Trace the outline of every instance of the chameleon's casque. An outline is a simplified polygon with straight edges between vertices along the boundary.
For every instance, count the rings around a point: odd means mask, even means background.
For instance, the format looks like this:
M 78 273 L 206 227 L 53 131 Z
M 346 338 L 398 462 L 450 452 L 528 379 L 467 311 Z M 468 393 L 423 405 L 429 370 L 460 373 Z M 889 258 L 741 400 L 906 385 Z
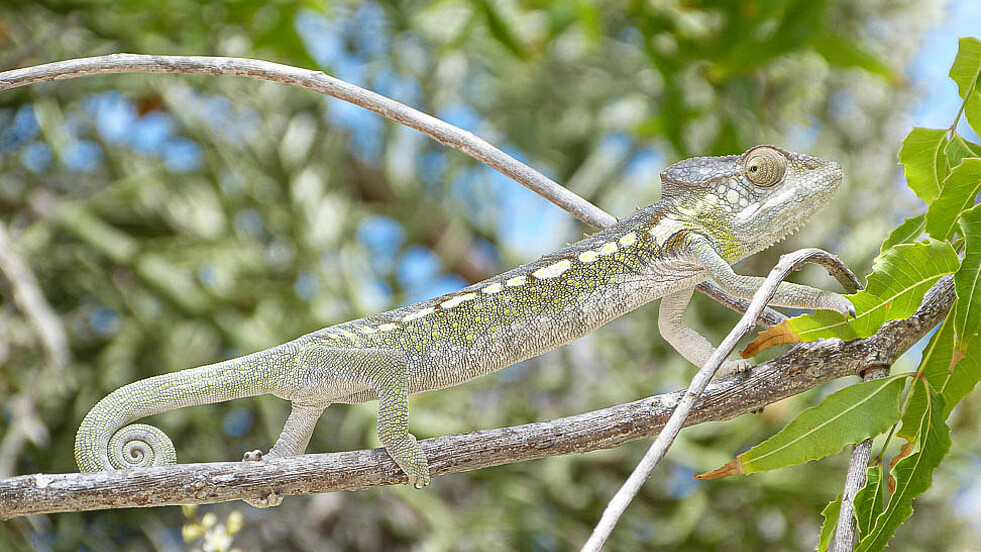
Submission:
M 559 347 L 652 300 L 662 298 L 658 323 L 663 337 L 688 360 L 701 366 L 714 350 L 706 339 L 680 322 L 695 285 L 710 278 L 734 296 L 750 298 L 763 279 L 735 274 L 729 264 L 769 246 L 788 235 L 828 201 L 841 181 L 841 169 L 836 163 L 767 146 L 758 146 L 739 156 L 693 158 L 675 164 L 662 171 L 662 199 L 614 225 L 534 262 L 441 297 L 319 330 L 274 348 L 216 364 L 153 377 L 121 387 L 100 401 L 84 419 L 76 437 L 76 459 L 82 471 L 175 463 L 174 447 L 162 432 L 144 424 L 122 427 L 138 418 L 181 407 L 269 393 L 292 401 L 293 408 L 281 435 L 267 456 L 278 457 L 303 453 L 320 413 L 330 404 L 379 400 L 378 434 L 383 445 L 417 488 L 430 482 L 426 457 L 407 428 L 408 394 L 452 386 Z M 850 303 L 836 293 L 784 282 L 771 303 L 793 307 L 853 312 Z M 727 363 L 722 370 L 745 369 L 741 361 Z M 266 506 L 276 498 L 260 497 L 251 503 Z

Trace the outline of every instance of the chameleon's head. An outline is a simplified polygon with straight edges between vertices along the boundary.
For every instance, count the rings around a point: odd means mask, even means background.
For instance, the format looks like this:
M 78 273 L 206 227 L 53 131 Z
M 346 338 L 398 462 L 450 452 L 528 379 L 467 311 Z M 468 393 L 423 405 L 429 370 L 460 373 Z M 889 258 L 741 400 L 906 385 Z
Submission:
M 692 214 L 708 226 L 712 237 L 727 242 L 718 244 L 731 253 L 726 257 L 740 258 L 766 248 L 794 232 L 812 215 L 827 203 L 842 181 L 842 170 L 838 164 L 824 159 L 788 151 L 762 144 L 736 156 L 691 158 L 672 165 L 661 173 L 663 196 L 681 205 L 680 214 Z

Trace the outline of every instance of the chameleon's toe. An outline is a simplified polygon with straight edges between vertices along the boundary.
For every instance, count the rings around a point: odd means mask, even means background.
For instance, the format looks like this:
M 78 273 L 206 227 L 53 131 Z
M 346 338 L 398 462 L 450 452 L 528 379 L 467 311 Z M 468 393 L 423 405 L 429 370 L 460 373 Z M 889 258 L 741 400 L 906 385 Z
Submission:
M 736 375 L 741 375 L 749 373 L 752 369 L 753 365 L 749 360 L 732 360 L 723 362 L 723 363 L 718 370 L 715 377 L 718 378 L 724 377 L 735 374 Z
M 267 508 L 279 506 L 282 502 L 284 497 L 282 491 L 277 490 L 266 493 L 264 493 L 258 498 L 248 498 L 242 499 L 251 506 L 258 508 Z
M 410 485 L 417 489 L 421 489 L 429 484 L 431 480 L 427 458 L 419 446 L 414 436 L 410 434 L 402 442 L 395 446 L 389 447 L 387 449 L 389 453 L 402 470 L 406 473 Z
M 257 462 L 263 460 L 263 454 L 261 450 L 257 449 L 256 450 L 248 451 L 243 454 L 242 462 Z
M 847 298 L 837 293 L 823 290 L 818 298 L 818 304 L 820 309 L 834 311 L 844 316 L 853 318 L 857 317 L 854 305 Z

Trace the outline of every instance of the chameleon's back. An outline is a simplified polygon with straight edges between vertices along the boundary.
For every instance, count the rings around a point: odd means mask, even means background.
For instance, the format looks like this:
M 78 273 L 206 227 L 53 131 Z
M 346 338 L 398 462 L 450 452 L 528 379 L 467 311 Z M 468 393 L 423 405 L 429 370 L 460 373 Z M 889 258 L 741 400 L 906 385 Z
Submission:
M 616 225 L 533 262 L 448 295 L 320 330 L 306 337 L 327 348 L 391 349 L 403 352 L 408 363 L 411 393 L 454 385 L 548 351 L 589 333 L 595 328 L 674 289 L 690 286 L 706 277 L 698 267 L 667 256 L 665 244 L 659 244 L 649 230 L 663 216 L 664 204 L 658 203 L 640 211 Z M 372 399 L 371 392 L 346 398 L 343 403 Z

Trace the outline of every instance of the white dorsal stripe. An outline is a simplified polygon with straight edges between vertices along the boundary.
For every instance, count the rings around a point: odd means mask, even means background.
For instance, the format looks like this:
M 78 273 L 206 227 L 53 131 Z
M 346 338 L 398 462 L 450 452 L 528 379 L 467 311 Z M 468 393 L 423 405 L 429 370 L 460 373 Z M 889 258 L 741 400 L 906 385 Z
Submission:
M 389 331 L 393 330 L 397 328 L 397 325 L 393 323 L 386 323 L 378 325 L 378 330 L 383 331 Z
M 636 243 L 637 237 L 635 233 L 631 232 L 621 237 L 619 241 L 620 246 L 624 247 L 628 247 Z
M 524 285 L 526 282 L 526 276 L 519 276 L 508 279 L 505 284 L 505 285 L 509 287 L 515 287 Z
M 403 317 L 402 321 L 405 322 L 411 321 L 422 317 L 427 315 L 433 312 L 436 309 L 432 307 L 427 307 L 420 310 L 410 314 Z
M 585 263 L 591 263 L 597 260 L 599 256 L 597 252 L 590 250 L 581 253 L 578 257 L 578 261 Z
M 600 247 L 599 254 L 604 256 L 613 254 L 618 251 L 618 245 L 614 242 L 609 242 Z
M 490 295 L 491 294 L 495 294 L 503 290 L 504 286 L 500 282 L 496 282 L 487 286 L 482 289 L 482 293 Z
M 440 307 L 447 309 L 451 309 L 455 307 L 464 302 L 474 299 L 477 295 L 473 292 L 453 297 L 447 300 L 440 303 Z
M 570 268 L 572 263 L 567 259 L 563 259 L 563 260 L 548 266 L 539 269 L 531 274 L 537 279 L 548 279 L 556 277 L 560 275 Z

